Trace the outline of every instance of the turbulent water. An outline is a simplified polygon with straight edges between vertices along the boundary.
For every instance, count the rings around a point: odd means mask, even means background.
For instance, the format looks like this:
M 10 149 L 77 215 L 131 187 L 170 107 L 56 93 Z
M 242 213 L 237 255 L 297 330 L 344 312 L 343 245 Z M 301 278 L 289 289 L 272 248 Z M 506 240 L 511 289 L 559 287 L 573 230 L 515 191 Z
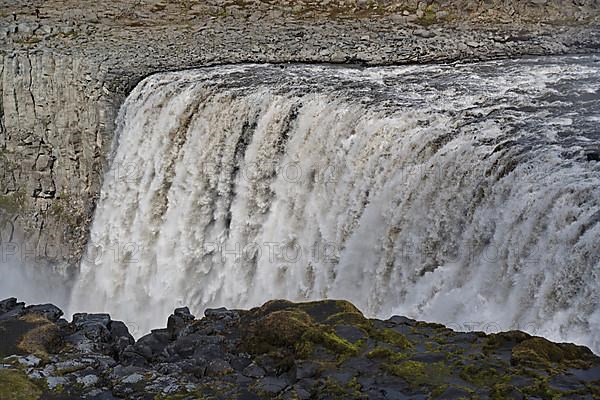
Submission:
M 585 344 L 600 352 L 600 132 L 600 58 L 591 57 L 564 57 L 464 65 L 369 68 L 293 65 L 289 66 L 255 65 L 228 66 L 154 75 L 137 85 L 122 107 L 111 169 L 107 174 L 92 229 L 91 242 L 72 296 L 72 310 L 106 311 L 140 328 L 138 334 L 163 324 L 175 306 L 188 305 L 197 313 L 210 306 L 251 307 L 273 298 L 304 299 L 335 298 L 349 299 L 369 315 L 384 317 L 396 314 L 445 323 L 456 329 L 498 330 L 521 329 L 547 337 Z

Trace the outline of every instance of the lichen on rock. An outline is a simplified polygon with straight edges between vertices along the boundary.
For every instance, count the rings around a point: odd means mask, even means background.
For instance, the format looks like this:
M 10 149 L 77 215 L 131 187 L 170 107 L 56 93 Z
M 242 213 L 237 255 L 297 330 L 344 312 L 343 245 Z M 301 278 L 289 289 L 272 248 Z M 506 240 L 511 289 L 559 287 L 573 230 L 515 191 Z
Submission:
M 0 399 L 75 398 L 100 394 L 108 398 L 145 399 L 239 398 L 318 399 L 387 399 L 400 397 L 423 396 L 433 399 L 460 398 L 518 399 L 532 397 L 544 399 L 569 398 L 592 398 L 600 393 L 600 359 L 584 347 L 555 343 L 517 331 L 487 335 L 481 332 L 457 333 L 439 324 L 428 324 L 402 317 L 394 317 L 387 320 L 368 319 L 349 302 L 330 300 L 303 303 L 275 300 L 250 310 L 208 309 L 204 318 L 196 319 L 186 307 L 179 308 L 169 317 L 167 329 L 158 329 L 134 342 L 124 323 L 112 320 L 108 314 L 75 314 L 71 322 L 60 319 L 61 311 L 50 305 L 26 306 L 15 299 L 0 301 L 0 357 L 5 357 L 0 373 Z M 16 388 L 24 397 L 8 397 L 4 388 Z

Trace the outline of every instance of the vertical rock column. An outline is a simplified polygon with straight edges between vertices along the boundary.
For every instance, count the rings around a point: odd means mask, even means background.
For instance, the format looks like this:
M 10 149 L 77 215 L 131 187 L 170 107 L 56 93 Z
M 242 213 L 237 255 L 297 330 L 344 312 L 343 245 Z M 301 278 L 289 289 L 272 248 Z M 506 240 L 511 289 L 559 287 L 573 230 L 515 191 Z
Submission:
M 98 194 L 119 101 L 103 84 L 105 72 L 101 66 L 88 63 L 68 55 L 59 55 L 48 52 L 0 54 L 0 242 L 2 242 L 4 262 L 11 257 L 25 264 L 75 264 L 81 255 L 86 238 L 96 198 Z

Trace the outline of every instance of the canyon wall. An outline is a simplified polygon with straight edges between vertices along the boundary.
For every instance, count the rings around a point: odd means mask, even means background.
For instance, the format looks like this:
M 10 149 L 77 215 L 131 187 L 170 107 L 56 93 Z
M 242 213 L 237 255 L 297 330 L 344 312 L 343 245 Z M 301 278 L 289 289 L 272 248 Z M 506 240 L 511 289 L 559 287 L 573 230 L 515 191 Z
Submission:
M 332 1 L 328 2 L 230 1 L 186 1 L 170 2 L 131 0 L 112 4 L 100 4 L 90 1 L 38 1 L 30 2 L 1 0 L 0 7 L 0 234 L 2 263 L 13 257 L 18 261 L 46 265 L 75 265 L 81 257 L 110 151 L 118 108 L 129 91 L 143 78 L 155 72 L 229 63 L 252 62 L 304 62 L 345 63 L 369 65 L 469 61 L 535 55 L 596 52 L 600 46 L 599 1 L 532 0 L 528 1 Z
M 102 177 L 102 173 L 118 103 L 102 86 L 104 72 L 100 66 L 91 64 L 80 58 L 71 56 L 66 57 L 48 52 L 31 52 L 23 51 L 5 55 L 1 59 L 1 72 L 0 90 L 2 101 L 2 128 L 0 136 L 0 155 L 2 166 L 0 177 L 0 204 L 3 208 L 2 223 L 2 237 L 4 258 L 17 257 L 29 262 L 42 263 L 46 260 L 76 262 L 86 237 L 86 227 L 91 219 L 93 206 Z M 14 243 L 17 247 L 9 247 L 8 243 Z

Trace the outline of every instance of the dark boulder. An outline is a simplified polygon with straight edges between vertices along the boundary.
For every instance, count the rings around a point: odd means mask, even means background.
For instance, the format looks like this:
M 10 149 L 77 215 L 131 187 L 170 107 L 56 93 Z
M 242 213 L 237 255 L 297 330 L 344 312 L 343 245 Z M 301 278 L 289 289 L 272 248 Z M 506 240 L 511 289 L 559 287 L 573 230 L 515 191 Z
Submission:
M 190 323 L 195 320 L 195 316 L 190 313 L 188 307 L 184 307 L 175 309 L 173 314 L 168 318 L 167 326 L 167 330 L 172 338 L 176 338 L 183 329 Z
M 24 303 L 18 303 L 16 298 L 12 297 L 14 298 L 10 298 L 0 301 L 0 314 L 3 314 L 12 310 L 18 306 L 19 305 L 25 306 L 24 305 Z
M 32 314 L 41 316 L 52 322 L 57 322 L 63 314 L 63 311 L 57 307 L 51 304 L 44 304 L 42 305 L 34 305 L 26 307 L 24 311 L 26 315 L 27 314 Z

